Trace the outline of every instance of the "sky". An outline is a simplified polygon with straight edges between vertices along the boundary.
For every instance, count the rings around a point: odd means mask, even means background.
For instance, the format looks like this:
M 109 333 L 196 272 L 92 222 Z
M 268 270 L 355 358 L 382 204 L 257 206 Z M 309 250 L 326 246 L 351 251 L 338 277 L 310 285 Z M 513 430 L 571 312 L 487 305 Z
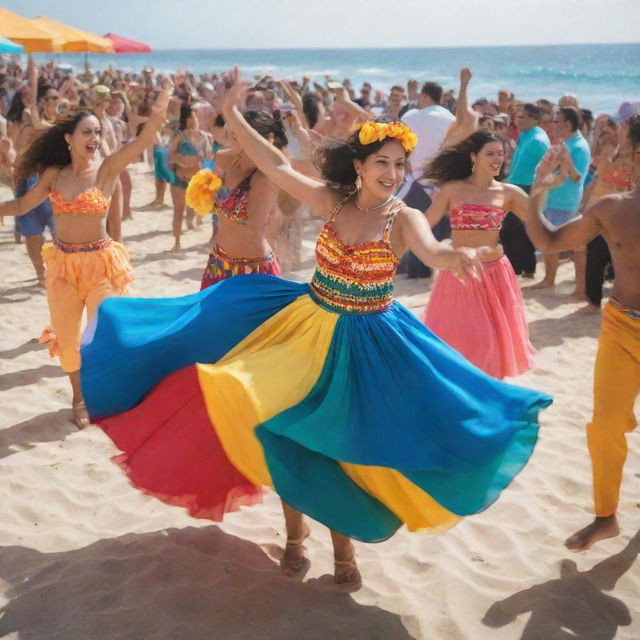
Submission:
M 620 43 L 640 42 L 640 0 L 224 0 L 0 0 L 1 6 L 30 19 L 42 15 L 99 34 L 111 32 L 146 42 L 156 49 L 247 48 L 318 48 L 484 46 L 531 44 Z

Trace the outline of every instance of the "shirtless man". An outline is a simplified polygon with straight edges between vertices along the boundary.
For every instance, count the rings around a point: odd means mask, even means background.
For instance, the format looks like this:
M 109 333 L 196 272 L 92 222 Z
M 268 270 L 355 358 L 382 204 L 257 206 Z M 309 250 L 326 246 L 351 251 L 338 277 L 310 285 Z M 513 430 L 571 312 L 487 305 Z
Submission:
M 588 446 L 592 462 L 595 521 L 568 538 L 564 544 L 571 550 L 583 550 L 600 540 L 618 535 L 619 527 L 616 515 L 623 468 L 627 452 L 626 433 L 635 428 L 634 403 L 640 392 L 640 188 L 640 116 L 633 116 L 629 121 L 629 136 L 632 149 L 632 183 L 636 186 L 630 191 L 604 196 L 587 209 L 585 213 L 551 232 L 543 223 L 540 216 L 546 193 L 562 160 L 560 153 L 553 146 L 538 165 L 527 220 L 527 231 L 533 244 L 542 251 L 560 252 L 584 245 L 600 234 L 604 237 L 611 253 L 616 275 L 612 295 L 603 313 L 594 377 L 594 406 L 593 417 L 587 428 Z

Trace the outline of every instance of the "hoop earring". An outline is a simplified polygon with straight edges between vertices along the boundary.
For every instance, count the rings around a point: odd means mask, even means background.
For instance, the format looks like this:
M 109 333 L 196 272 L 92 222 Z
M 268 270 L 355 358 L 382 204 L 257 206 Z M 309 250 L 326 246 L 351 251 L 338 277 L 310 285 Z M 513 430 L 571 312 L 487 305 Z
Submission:
M 358 191 L 362 189 L 362 180 L 360 175 L 358 172 L 355 182 L 356 191 Z

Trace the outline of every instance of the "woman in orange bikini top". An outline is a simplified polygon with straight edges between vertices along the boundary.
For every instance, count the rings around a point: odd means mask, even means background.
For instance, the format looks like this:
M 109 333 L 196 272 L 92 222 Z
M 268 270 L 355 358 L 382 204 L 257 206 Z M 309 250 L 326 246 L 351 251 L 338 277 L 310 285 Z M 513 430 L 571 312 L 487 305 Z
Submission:
M 156 102 L 153 113 L 140 136 L 111 155 L 98 166 L 98 152 L 102 134 L 98 118 L 90 111 L 80 110 L 70 117 L 57 123 L 39 136 L 24 154 L 17 168 L 18 176 L 41 175 L 37 184 L 22 197 L 0 205 L 0 215 L 23 215 L 49 197 L 56 220 L 56 238 L 43 246 L 42 253 L 47 272 L 46 285 L 51 321 L 40 340 L 49 346 L 50 355 L 59 355 L 62 368 L 69 376 L 72 389 L 73 420 L 80 429 L 89 423 L 79 382 L 81 322 L 84 307 L 90 321 L 101 301 L 106 297 L 125 293 L 132 278 L 132 269 L 126 249 L 107 235 L 106 219 L 112 193 L 120 172 L 152 144 L 156 131 L 164 121 L 171 87 L 167 83 Z

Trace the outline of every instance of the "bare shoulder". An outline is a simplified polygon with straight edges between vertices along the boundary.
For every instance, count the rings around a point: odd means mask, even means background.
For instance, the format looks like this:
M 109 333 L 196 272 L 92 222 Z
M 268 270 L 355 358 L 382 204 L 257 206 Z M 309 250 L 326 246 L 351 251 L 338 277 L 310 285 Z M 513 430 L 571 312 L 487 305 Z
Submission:
M 506 198 L 515 197 L 528 197 L 527 193 L 519 186 L 508 183 L 499 183 L 503 187 Z
M 403 203 L 401 203 L 397 210 L 396 221 L 396 225 L 402 226 L 414 224 L 421 219 L 425 219 L 425 215 L 424 212 L 409 206 Z
M 584 215 L 590 215 L 595 217 L 600 220 L 605 221 L 611 216 L 620 212 L 632 209 L 639 206 L 640 201 L 637 197 L 633 197 L 629 192 L 604 195 L 600 198 L 588 208 Z
M 48 189 L 52 187 L 55 179 L 60 173 L 62 169 L 58 167 L 49 167 L 42 173 L 39 180 L 39 184 L 44 188 Z

